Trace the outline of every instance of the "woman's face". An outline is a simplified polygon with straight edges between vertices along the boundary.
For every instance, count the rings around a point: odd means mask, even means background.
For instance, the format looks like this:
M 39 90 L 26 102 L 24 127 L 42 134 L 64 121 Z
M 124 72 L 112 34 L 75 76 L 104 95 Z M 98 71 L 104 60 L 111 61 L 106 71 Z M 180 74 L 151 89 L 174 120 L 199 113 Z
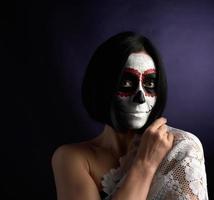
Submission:
M 151 57 L 147 53 L 143 52 L 137 53 L 132 53 L 128 58 L 123 69 L 113 104 L 112 117 L 113 124 L 119 124 L 119 126 L 128 129 L 139 129 L 143 127 L 147 121 L 153 107 L 154 107 L 156 100 L 156 69 L 153 61 Z

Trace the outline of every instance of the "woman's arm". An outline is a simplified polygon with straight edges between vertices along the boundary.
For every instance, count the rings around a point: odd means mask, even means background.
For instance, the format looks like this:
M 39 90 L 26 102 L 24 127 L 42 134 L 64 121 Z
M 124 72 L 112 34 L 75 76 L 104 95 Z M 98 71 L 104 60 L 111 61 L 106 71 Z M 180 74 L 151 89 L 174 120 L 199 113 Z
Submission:
M 161 175 L 161 171 L 165 171 L 165 174 L 168 174 L 165 179 L 168 183 L 167 184 L 163 183 L 163 184 L 159 186 L 159 190 L 165 191 L 165 199 L 176 200 L 180 199 L 197 200 L 208 200 L 207 184 L 206 175 L 203 147 L 200 140 L 194 135 L 188 132 L 173 128 L 172 130 L 175 134 L 175 142 L 172 149 L 168 155 L 167 158 L 160 168 L 158 176 Z M 168 186 L 164 188 L 164 185 Z M 156 190 L 156 188 L 152 188 Z
M 136 156 L 120 188 L 112 195 L 112 200 L 142 200 L 146 199 L 154 175 L 160 163 L 172 146 L 173 140 L 173 135 L 167 132 L 166 119 L 160 118 L 151 125 L 148 128 L 143 134 L 140 142 Z M 54 173 L 55 180 L 58 200 L 100 200 L 99 192 L 93 180 L 90 175 L 88 163 L 86 161 L 77 149 L 73 147 L 62 146 L 61 148 L 57 149 L 53 156 L 52 161 L 52 165 Z
M 139 198 L 133 194 L 133 198 L 130 197 L 130 199 L 143 199 L 143 194 L 146 194 L 145 190 L 149 188 L 149 197 L 147 194 L 147 198 L 152 199 L 179 200 L 177 199 L 200 200 L 208 200 L 207 184 L 204 157 L 203 148 L 201 143 L 199 139 L 195 136 L 193 134 L 176 129 L 172 129 L 173 133 L 175 136 L 173 147 L 168 154 L 166 158 L 162 163 L 152 180 L 153 184 L 148 187 L 145 183 L 141 183 L 139 177 L 144 178 L 145 182 L 149 183 L 148 178 L 154 173 L 151 170 L 147 171 L 148 167 L 140 173 L 135 173 L 137 178 L 135 179 L 130 179 L 130 172 L 134 170 L 131 168 L 125 182 L 129 185 L 130 193 L 126 196 L 130 196 L 134 191 L 139 194 Z M 142 186 L 141 190 L 137 191 L 138 186 Z M 139 168 L 142 169 L 143 165 Z M 136 170 L 139 172 L 141 170 Z M 118 188 L 118 193 L 120 190 Z M 117 185 L 121 185 L 120 183 Z M 116 198 L 116 192 L 115 195 Z
M 75 147 L 63 145 L 54 152 L 52 159 L 52 166 L 54 174 L 55 181 L 57 194 L 57 200 L 100 200 L 99 192 L 96 186 L 87 169 L 87 163 L 80 157 L 82 157 L 79 152 Z M 143 197 L 147 194 L 154 172 L 153 170 L 145 165 L 141 166 L 141 163 L 137 163 L 131 167 L 128 174 L 124 185 L 118 193 L 114 197 L 114 199 L 136 199 L 136 194 L 143 199 Z M 130 195 L 134 195 L 133 197 Z
M 146 200 L 151 184 L 154 175 L 159 165 L 168 152 L 171 148 L 173 143 L 173 138 L 174 138 L 172 133 L 167 133 L 166 119 L 162 118 L 158 118 L 154 123 L 150 125 L 142 135 L 140 144 L 135 159 L 127 173 L 127 174 L 121 186 L 112 196 L 112 200 Z
M 80 152 L 76 147 L 72 146 L 65 145 L 58 148 L 54 153 L 52 159 L 52 166 L 54 174 L 55 181 L 57 194 L 57 199 L 60 200 L 100 200 L 99 192 L 95 183 L 89 173 L 88 164 L 80 153 Z
M 128 200 L 145 200 L 148 194 L 149 190 L 155 172 L 152 168 L 141 163 L 137 163 L 139 164 L 132 165 L 127 174 L 124 181 L 120 188 L 115 192 L 112 198 L 112 200 L 121 200 L 119 199 Z

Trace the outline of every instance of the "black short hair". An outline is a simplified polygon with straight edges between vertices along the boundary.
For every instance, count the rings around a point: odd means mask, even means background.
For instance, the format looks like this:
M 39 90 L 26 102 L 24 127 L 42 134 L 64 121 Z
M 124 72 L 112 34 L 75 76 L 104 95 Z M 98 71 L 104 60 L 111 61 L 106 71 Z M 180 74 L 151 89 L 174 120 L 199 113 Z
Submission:
M 163 65 L 160 57 L 158 52 L 154 46 L 148 38 L 139 34 L 134 32 L 129 31 L 127 32 L 123 32 L 111 37 L 101 44 L 95 51 L 90 60 L 86 70 L 82 85 L 82 100 L 85 107 L 90 116 L 94 119 L 99 122 L 108 124 L 114 128 L 111 120 L 110 113 L 111 104 L 113 99 L 113 95 L 115 94 L 119 78 L 122 70 L 130 54 L 142 51 L 144 51 L 151 56 L 155 64 L 157 73 L 157 86 L 156 90 L 157 94 L 157 99 L 155 105 L 152 110 L 149 117 L 148 121 L 140 131 L 141 131 L 150 125 L 153 121 L 161 116 L 164 110 L 166 104 L 167 96 L 167 82 L 165 73 Z

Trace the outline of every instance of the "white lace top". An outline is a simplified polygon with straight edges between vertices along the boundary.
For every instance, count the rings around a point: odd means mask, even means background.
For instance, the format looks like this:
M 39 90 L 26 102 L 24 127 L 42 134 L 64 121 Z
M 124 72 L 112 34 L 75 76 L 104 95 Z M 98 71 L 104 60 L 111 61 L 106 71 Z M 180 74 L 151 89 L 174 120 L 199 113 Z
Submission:
M 199 139 L 194 135 L 188 132 L 170 127 L 168 125 L 168 130 L 174 134 L 174 140 L 173 147 L 171 150 L 161 163 L 153 179 L 147 199 L 148 200 L 208 200 L 207 184 L 203 149 L 202 145 Z M 111 169 L 108 173 L 104 175 L 101 182 L 104 192 L 108 195 L 104 200 L 110 200 L 113 193 L 120 187 L 122 183 L 125 178 L 127 169 L 130 167 L 138 146 L 140 137 L 136 135 L 133 141 L 132 146 L 133 144 L 132 151 L 128 154 L 119 158 L 120 166 L 115 169 Z

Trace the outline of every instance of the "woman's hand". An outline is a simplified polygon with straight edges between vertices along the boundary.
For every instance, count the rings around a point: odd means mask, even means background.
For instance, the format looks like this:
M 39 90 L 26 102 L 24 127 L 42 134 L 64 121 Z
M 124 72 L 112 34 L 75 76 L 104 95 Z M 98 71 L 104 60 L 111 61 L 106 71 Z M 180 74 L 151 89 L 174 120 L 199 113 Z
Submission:
M 159 118 L 152 123 L 144 132 L 142 136 L 138 135 L 139 137 L 134 138 L 130 145 L 127 157 L 127 161 L 124 165 L 125 168 L 127 163 L 131 164 L 130 169 L 128 165 L 127 173 L 122 180 L 121 185 L 117 191 L 114 195 L 112 199 L 116 200 L 121 199 L 146 199 L 155 173 L 159 165 L 168 152 L 171 148 L 173 144 L 173 140 L 174 138 L 172 133 L 167 132 L 167 128 L 166 124 L 167 120 L 164 118 Z M 133 160 L 130 159 L 133 158 Z
M 141 164 L 148 167 L 153 170 L 156 171 L 159 165 L 170 149 L 171 149 L 173 142 L 174 137 L 172 133 L 168 132 L 167 131 L 167 127 L 166 123 L 167 121 L 165 118 L 161 117 L 153 122 L 145 131 L 141 137 L 141 138 L 137 153 L 133 164 Z

